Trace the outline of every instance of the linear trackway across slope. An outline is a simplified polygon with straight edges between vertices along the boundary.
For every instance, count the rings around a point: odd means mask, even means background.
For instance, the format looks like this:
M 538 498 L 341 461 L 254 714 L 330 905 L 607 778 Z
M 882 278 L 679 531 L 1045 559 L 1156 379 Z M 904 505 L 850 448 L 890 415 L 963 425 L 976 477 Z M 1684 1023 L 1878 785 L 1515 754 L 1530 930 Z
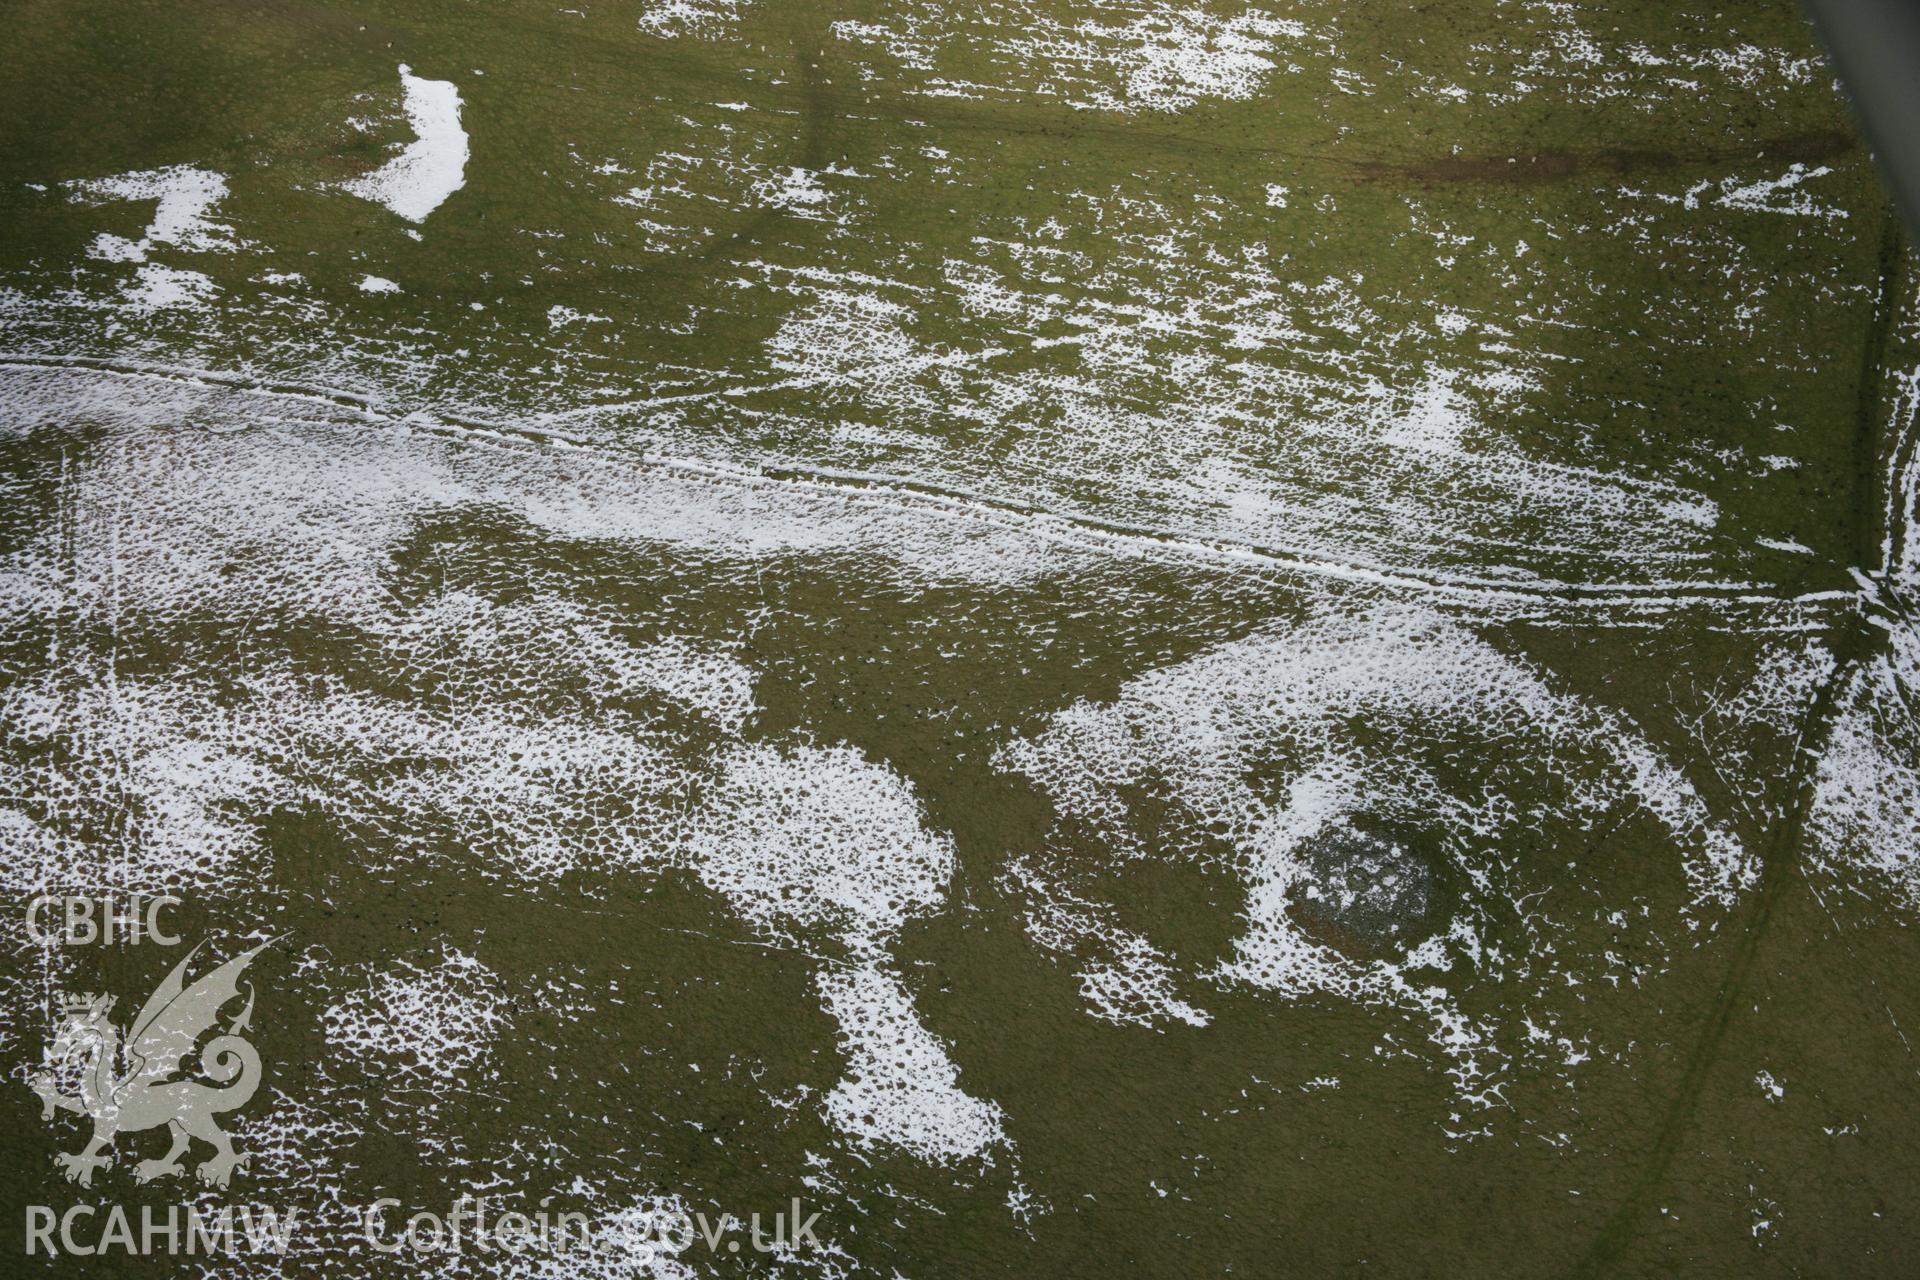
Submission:
M 785 461 L 755 463 L 668 455 L 644 448 L 614 450 L 562 433 L 435 411 L 402 410 L 344 390 L 259 379 L 240 373 L 83 356 L 57 356 L 0 351 L 0 370 L 86 372 L 116 378 L 156 380 L 331 407 L 368 421 L 466 442 L 590 451 L 609 462 L 739 484 L 771 484 L 801 491 L 1018 523 L 1028 534 L 1101 545 L 1123 554 L 1207 562 L 1230 568 L 1318 578 L 1412 594 L 1446 605 L 1510 616 L 1549 615 L 1538 619 L 1594 625 L 1649 625 L 1663 615 L 1702 610 L 1764 615 L 1743 621 L 1741 629 L 1825 630 L 1835 616 L 1854 613 L 1863 601 L 1863 587 L 1797 592 L 1762 582 L 1704 580 L 1635 584 L 1479 577 L 1350 560 L 1120 523 L 985 496 L 892 475 L 816 468 Z

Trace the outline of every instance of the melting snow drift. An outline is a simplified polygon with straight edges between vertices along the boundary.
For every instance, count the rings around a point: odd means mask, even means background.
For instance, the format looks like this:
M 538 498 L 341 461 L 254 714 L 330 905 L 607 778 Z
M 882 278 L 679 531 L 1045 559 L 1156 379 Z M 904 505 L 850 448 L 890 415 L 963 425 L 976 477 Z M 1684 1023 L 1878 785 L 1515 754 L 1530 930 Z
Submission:
M 450 81 L 429 80 L 414 76 L 406 64 L 399 65 L 407 114 L 417 139 L 381 168 L 342 185 L 350 193 L 383 205 L 407 220 L 420 223 L 465 183 L 465 168 L 469 153 L 468 138 L 460 123 L 460 99 L 457 87 Z

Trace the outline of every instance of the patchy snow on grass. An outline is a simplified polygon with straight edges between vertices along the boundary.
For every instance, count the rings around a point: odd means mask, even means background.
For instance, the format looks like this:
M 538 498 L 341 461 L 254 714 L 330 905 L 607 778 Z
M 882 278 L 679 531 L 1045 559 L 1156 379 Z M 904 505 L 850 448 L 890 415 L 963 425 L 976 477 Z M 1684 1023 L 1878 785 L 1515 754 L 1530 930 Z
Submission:
M 738 19 L 744 0 L 647 0 L 637 24 L 641 31 L 662 38 L 689 36 L 701 39 L 717 39 L 729 33 Z
M 209 305 L 219 289 L 206 274 L 186 269 L 166 267 L 158 264 L 142 263 L 133 281 L 124 288 L 122 295 L 131 309 L 138 313 L 177 308 L 202 307 Z
M 106 232 L 98 235 L 88 250 L 90 256 L 111 261 L 146 262 L 154 247 L 164 245 L 190 252 L 231 251 L 239 246 L 231 227 L 214 221 L 210 215 L 215 205 L 229 193 L 226 179 L 218 173 L 185 165 L 131 172 L 106 178 L 78 180 L 64 184 L 71 200 L 84 205 L 98 205 L 118 201 L 155 201 L 154 215 L 138 242 Z
M 383 972 L 372 974 L 364 987 L 326 1010 L 322 1019 L 329 1042 L 358 1058 L 389 1061 L 389 1068 L 430 1081 L 442 1081 L 482 1063 L 508 1019 L 508 1002 L 501 979 L 474 957 L 449 948 L 439 960 L 424 965 L 402 960 Z
M 818 984 L 827 1010 L 839 1022 L 849 1062 L 847 1075 L 826 1098 L 827 1118 L 863 1146 L 885 1145 L 899 1148 L 927 1162 L 941 1165 L 982 1155 L 1005 1138 L 1002 1110 L 995 1104 L 975 1098 L 958 1087 L 958 1071 L 943 1044 L 918 1021 L 909 996 L 896 978 L 877 968 L 823 972 Z

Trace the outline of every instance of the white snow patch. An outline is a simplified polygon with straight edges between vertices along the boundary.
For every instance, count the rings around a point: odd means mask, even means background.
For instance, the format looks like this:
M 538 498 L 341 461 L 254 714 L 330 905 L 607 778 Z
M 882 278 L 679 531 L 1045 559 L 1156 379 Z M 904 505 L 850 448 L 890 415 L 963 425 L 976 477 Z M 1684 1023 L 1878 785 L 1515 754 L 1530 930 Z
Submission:
M 641 31 L 663 38 L 690 36 L 701 39 L 718 39 L 728 34 L 737 20 L 745 0 L 645 0 L 637 25 Z
M 417 138 L 400 153 L 377 170 L 340 185 L 347 192 L 382 205 L 412 222 L 421 222 L 465 183 L 464 172 L 469 153 L 468 137 L 460 122 L 461 103 L 457 87 L 450 81 L 428 80 L 412 75 L 409 67 L 402 63 L 399 69 L 404 93 L 404 106 Z
M 875 967 L 823 972 L 818 982 L 825 1007 L 840 1025 L 848 1062 L 847 1075 L 824 1100 L 828 1119 L 863 1146 L 895 1146 L 924 1161 L 940 1165 L 980 1156 L 1005 1139 L 1002 1111 L 996 1104 L 975 1098 L 959 1088 L 958 1071 L 943 1044 L 921 1025 L 905 990 L 894 976 Z
M 751 746 L 736 747 L 724 757 L 708 805 L 693 818 L 686 852 L 697 874 L 749 921 L 803 943 L 809 933 L 827 933 L 853 952 L 852 968 L 822 968 L 816 979 L 825 1009 L 839 1024 L 849 1059 L 847 1075 L 824 1100 L 828 1120 L 862 1146 L 889 1145 L 936 1164 L 979 1155 L 1004 1138 L 999 1107 L 963 1093 L 944 1045 L 921 1025 L 901 981 L 884 967 L 883 947 L 909 916 L 928 912 L 942 902 L 955 857 L 949 837 L 923 829 L 919 804 L 905 780 L 850 748 Z
M 585 312 L 563 305 L 556 304 L 548 309 L 547 316 L 549 326 L 556 329 L 577 323 L 611 323 L 611 318 L 597 313 Z
M 1413 985 L 1413 962 L 1354 961 L 1316 941 L 1293 919 L 1289 903 L 1311 874 L 1296 852 L 1303 841 L 1360 814 L 1434 831 L 1454 849 L 1477 893 L 1510 899 L 1500 910 L 1530 917 L 1520 898 L 1536 887 L 1524 868 L 1506 866 L 1500 851 L 1519 831 L 1563 824 L 1575 840 L 1632 807 L 1670 832 L 1699 903 L 1724 902 L 1754 879 L 1755 868 L 1734 836 L 1714 821 L 1692 786 L 1622 719 L 1548 687 L 1541 675 L 1438 613 L 1412 605 L 1382 605 L 1353 615 L 1325 613 L 1294 629 L 1235 641 L 1131 681 L 1111 704 L 1079 703 L 1057 714 L 1043 734 L 1007 744 L 995 761 L 1040 783 L 1069 831 L 1088 833 L 1121 860 L 1149 854 L 1128 798 L 1144 788 L 1170 806 L 1154 837 L 1158 847 L 1205 859 L 1222 839 L 1247 889 L 1244 930 L 1213 976 L 1295 998 L 1322 992 L 1420 1013 L 1430 1021 L 1432 1041 L 1453 1059 L 1463 1093 L 1485 1082 L 1491 1029 L 1466 1020 L 1443 988 Z M 1456 917 L 1449 933 L 1453 963 L 1470 962 L 1476 979 L 1498 981 L 1467 917 Z M 1288 767 L 1276 782 L 1256 788 L 1250 775 L 1285 761 Z M 1043 944 L 1055 923 L 1043 917 L 1030 924 Z M 1370 740 L 1357 743 L 1350 727 L 1364 721 Z M 1424 965 L 1443 958 L 1421 948 Z
M 1165 1020 L 1179 1020 L 1198 1027 L 1210 1023 L 1210 1015 L 1176 995 L 1176 974 L 1168 957 L 1143 937 L 1115 923 L 1108 908 L 1075 895 L 1034 868 L 1027 860 L 1018 860 L 1011 866 L 1004 882 L 1031 902 L 1025 921 L 1029 936 L 1048 950 L 1067 956 L 1089 956 L 1079 971 L 1082 995 L 1097 1018 L 1119 1024 L 1150 1026 Z
M 830 196 L 826 187 L 821 183 L 819 171 L 798 167 L 789 167 L 755 183 L 753 190 L 754 197 L 759 203 L 790 212 L 806 213 L 818 210 L 828 203 Z
M 134 280 L 124 288 L 123 295 L 130 307 L 139 312 L 149 312 L 162 309 L 206 307 L 220 290 L 207 275 L 199 272 L 144 262 L 138 269 Z
M 1781 213 L 1828 218 L 1846 218 L 1850 214 L 1845 208 L 1818 204 L 1810 193 L 1796 189 L 1803 183 L 1832 173 L 1832 169 L 1826 165 L 1811 169 L 1797 162 L 1783 175 L 1775 179 L 1758 181 L 1742 186 L 1731 185 L 1737 180 L 1730 179 L 1722 183 L 1719 203 L 1726 207 L 1748 211 Z
M 824 928 L 863 952 L 875 949 L 909 917 L 939 904 L 954 865 L 950 839 L 922 828 L 919 802 L 904 779 L 849 747 L 795 747 L 784 753 L 768 745 L 735 747 L 721 762 L 719 780 L 706 807 L 694 819 L 687 852 L 699 876 L 749 919 L 777 930 Z
M 1904 630 L 1896 634 L 1893 652 L 1868 662 L 1850 677 L 1816 773 L 1815 796 L 1807 823 L 1820 864 L 1847 883 L 1876 878 L 1892 888 L 1909 907 L 1920 908 L 1920 727 L 1906 710 L 1920 681 L 1915 642 Z
M 1250 10 L 1233 19 L 1223 19 L 1198 8 L 1184 9 L 1161 4 L 1121 27 L 1086 21 L 1057 38 L 1039 37 L 1023 42 L 1029 52 L 1066 65 L 1116 65 L 1124 75 L 1124 87 L 1119 93 L 1097 88 L 1088 105 L 1119 111 L 1181 111 L 1204 99 L 1239 100 L 1253 97 L 1275 65 L 1271 55 L 1276 38 L 1303 38 L 1307 29 L 1298 22 L 1271 18 Z
M 98 236 L 88 251 L 92 256 L 112 261 L 145 262 L 155 246 L 164 245 L 189 252 L 232 251 L 240 246 L 230 226 L 212 221 L 211 210 L 228 192 L 227 181 L 221 174 L 184 165 L 139 171 L 98 179 L 77 180 L 64 184 L 70 198 L 81 204 L 97 205 L 114 201 L 156 201 L 154 216 L 138 242 L 104 232 Z

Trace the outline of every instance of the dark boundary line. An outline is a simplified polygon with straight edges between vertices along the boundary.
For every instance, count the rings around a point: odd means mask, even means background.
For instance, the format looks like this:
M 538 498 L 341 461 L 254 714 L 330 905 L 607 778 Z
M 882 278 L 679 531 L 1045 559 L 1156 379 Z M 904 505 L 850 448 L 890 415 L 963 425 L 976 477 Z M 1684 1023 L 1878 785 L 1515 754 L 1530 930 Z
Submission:
M 1836 666 L 1808 709 L 1793 753 L 1792 807 L 1767 849 L 1755 901 L 1740 933 L 1719 988 L 1657 1131 L 1640 1173 L 1570 1274 L 1583 1280 L 1614 1272 L 1636 1237 L 1671 1168 L 1682 1137 L 1697 1114 L 1704 1090 L 1760 947 L 1770 929 L 1775 906 L 1791 880 L 1802 873 L 1801 852 L 1815 789 L 1813 767 L 1829 735 L 1841 692 L 1871 650 L 1873 628 L 1862 611 L 1831 633 Z M 1904 254 L 1899 216 L 1890 205 L 1884 208 L 1880 250 L 1881 282 L 1864 340 L 1854 427 L 1857 477 L 1866 487 L 1856 488 L 1855 547 L 1867 551 L 1860 563 L 1872 563 L 1881 506 L 1877 486 L 1886 347 L 1898 306 Z

